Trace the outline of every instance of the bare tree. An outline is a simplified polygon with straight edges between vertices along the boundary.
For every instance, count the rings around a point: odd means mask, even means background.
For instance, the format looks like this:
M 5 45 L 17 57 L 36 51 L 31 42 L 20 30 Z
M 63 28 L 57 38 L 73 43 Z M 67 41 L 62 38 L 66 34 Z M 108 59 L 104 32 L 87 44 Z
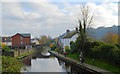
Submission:
M 90 10 L 88 6 L 85 5 L 81 6 L 80 10 L 81 9 L 80 15 L 81 14 L 79 19 L 78 20 L 79 24 L 79 28 L 80 34 L 78 38 L 77 39 L 76 44 L 77 42 L 77 47 L 79 50 L 80 51 L 86 52 L 85 51 L 85 45 L 88 40 L 86 32 L 86 28 L 92 25 L 93 19 L 93 14 L 90 13 Z
M 90 8 L 88 6 L 84 5 L 80 7 L 81 10 L 79 20 L 78 18 L 79 24 L 80 29 L 81 27 L 81 31 L 83 27 L 83 31 L 85 35 L 86 33 L 86 28 L 90 27 L 92 25 L 93 21 L 93 17 L 94 17 L 92 13 L 90 12 Z

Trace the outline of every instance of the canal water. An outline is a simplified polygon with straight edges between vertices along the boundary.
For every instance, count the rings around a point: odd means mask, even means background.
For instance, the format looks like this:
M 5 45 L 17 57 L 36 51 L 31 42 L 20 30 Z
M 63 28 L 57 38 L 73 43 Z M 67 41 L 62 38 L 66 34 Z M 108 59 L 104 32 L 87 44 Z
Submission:
M 65 61 L 60 60 L 54 56 L 49 53 L 48 50 L 49 48 L 48 47 L 44 47 L 41 52 L 39 52 L 35 54 L 32 56 L 27 57 L 22 59 L 23 63 L 24 63 L 27 70 L 25 71 L 23 70 L 22 72 L 76 72 L 77 69 L 76 68 L 71 66 L 64 62 Z

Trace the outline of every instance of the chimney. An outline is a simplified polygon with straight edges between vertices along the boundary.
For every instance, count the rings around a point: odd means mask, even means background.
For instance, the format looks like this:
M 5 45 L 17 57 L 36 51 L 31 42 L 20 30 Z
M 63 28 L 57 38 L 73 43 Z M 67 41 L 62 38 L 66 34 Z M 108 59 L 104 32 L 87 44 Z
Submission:
M 67 35 L 70 31 L 71 30 L 67 30 Z
M 78 32 L 78 28 L 76 26 L 76 32 Z

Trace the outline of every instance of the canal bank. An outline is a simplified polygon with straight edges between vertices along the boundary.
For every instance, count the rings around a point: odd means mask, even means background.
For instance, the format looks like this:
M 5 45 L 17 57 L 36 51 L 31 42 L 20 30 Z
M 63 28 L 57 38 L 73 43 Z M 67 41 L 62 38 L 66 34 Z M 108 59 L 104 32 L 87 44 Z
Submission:
M 107 74 L 105 73 L 114 74 L 110 72 L 105 70 L 98 67 L 93 66 L 85 63 L 82 64 L 81 62 L 68 57 L 63 56 L 65 55 L 59 54 L 58 53 L 53 51 L 49 51 L 49 53 L 53 54 L 53 55 L 62 60 L 68 63 L 73 64 L 73 65 L 83 69 L 87 72 L 93 73 L 97 74 L 95 73 L 100 74 Z
M 85 71 L 81 68 L 68 63 L 62 60 L 61 60 L 55 56 L 48 52 L 48 49 L 50 48 L 44 47 L 46 48 L 40 50 L 43 50 L 41 52 L 37 52 L 36 54 L 32 56 L 28 56 L 24 58 L 21 59 L 21 60 L 25 65 L 26 71 L 22 70 L 21 72 L 24 74 L 25 71 L 25 73 L 28 72 L 46 72 L 44 73 L 49 72 L 53 72 L 54 73 L 55 71 L 55 74 L 58 73 L 70 74 L 68 73 L 77 74 L 84 74 L 89 73 L 87 74 L 92 74 L 94 73 L 87 72 Z
M 27 70 L 23 71 L 25 70 L 20 71 L 24 74 L 25 71 L 25 73 L 29 72 L 27 73 L 32 72 L 57 72 L 55 73 L 60 72 L 66 72 L 67 70 L 65 69 L 69 69 L 69 66 L 64 63 L 66 62 L 62 62 L 62 61 L 57 59 L 57 58 L 52 55 L 49 54 L 48 56 L 48 52 L 49 53 L 46 47 L 43 51 L 40 51 L 36 53 L 36 54 L 32 56 L 28 56 L 21 59 L 22 62 L 24 63 Z
M 16 56 L 17 59 L 21 59 L 26 57 L 29 56 L 33 55 L 37 52 L 39 51 L 31 51 L 33 52 L 29 52 L 29 53 L 18 56 Z

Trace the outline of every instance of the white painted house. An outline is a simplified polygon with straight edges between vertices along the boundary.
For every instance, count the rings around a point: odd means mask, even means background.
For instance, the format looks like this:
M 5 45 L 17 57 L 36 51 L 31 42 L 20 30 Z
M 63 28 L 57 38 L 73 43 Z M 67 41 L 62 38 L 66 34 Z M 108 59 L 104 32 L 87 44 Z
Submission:
M 39 39 L 37 38 L 33 38 L 32 40 L 31 38 L 31 43 L 33 43 L 37 45 L 39 45 Z
M 11 37 L 2 37 L 2 43 L 3 43 L 7 46 L 12 46 L 12 41 Z
M 63 49 L 64 52 L 65 50 L 65 46 L 69 46 L 70 49 L 70 42 L 73 41 L 75 42 L 77 38 L 79 33 L 78 32 L 78 28 L 75 28 L 77 29 L 73 31 L 67 30 L 66 33 L 62 34 L 64 35 L 59 36 L 59 45 L 61 45 Z

